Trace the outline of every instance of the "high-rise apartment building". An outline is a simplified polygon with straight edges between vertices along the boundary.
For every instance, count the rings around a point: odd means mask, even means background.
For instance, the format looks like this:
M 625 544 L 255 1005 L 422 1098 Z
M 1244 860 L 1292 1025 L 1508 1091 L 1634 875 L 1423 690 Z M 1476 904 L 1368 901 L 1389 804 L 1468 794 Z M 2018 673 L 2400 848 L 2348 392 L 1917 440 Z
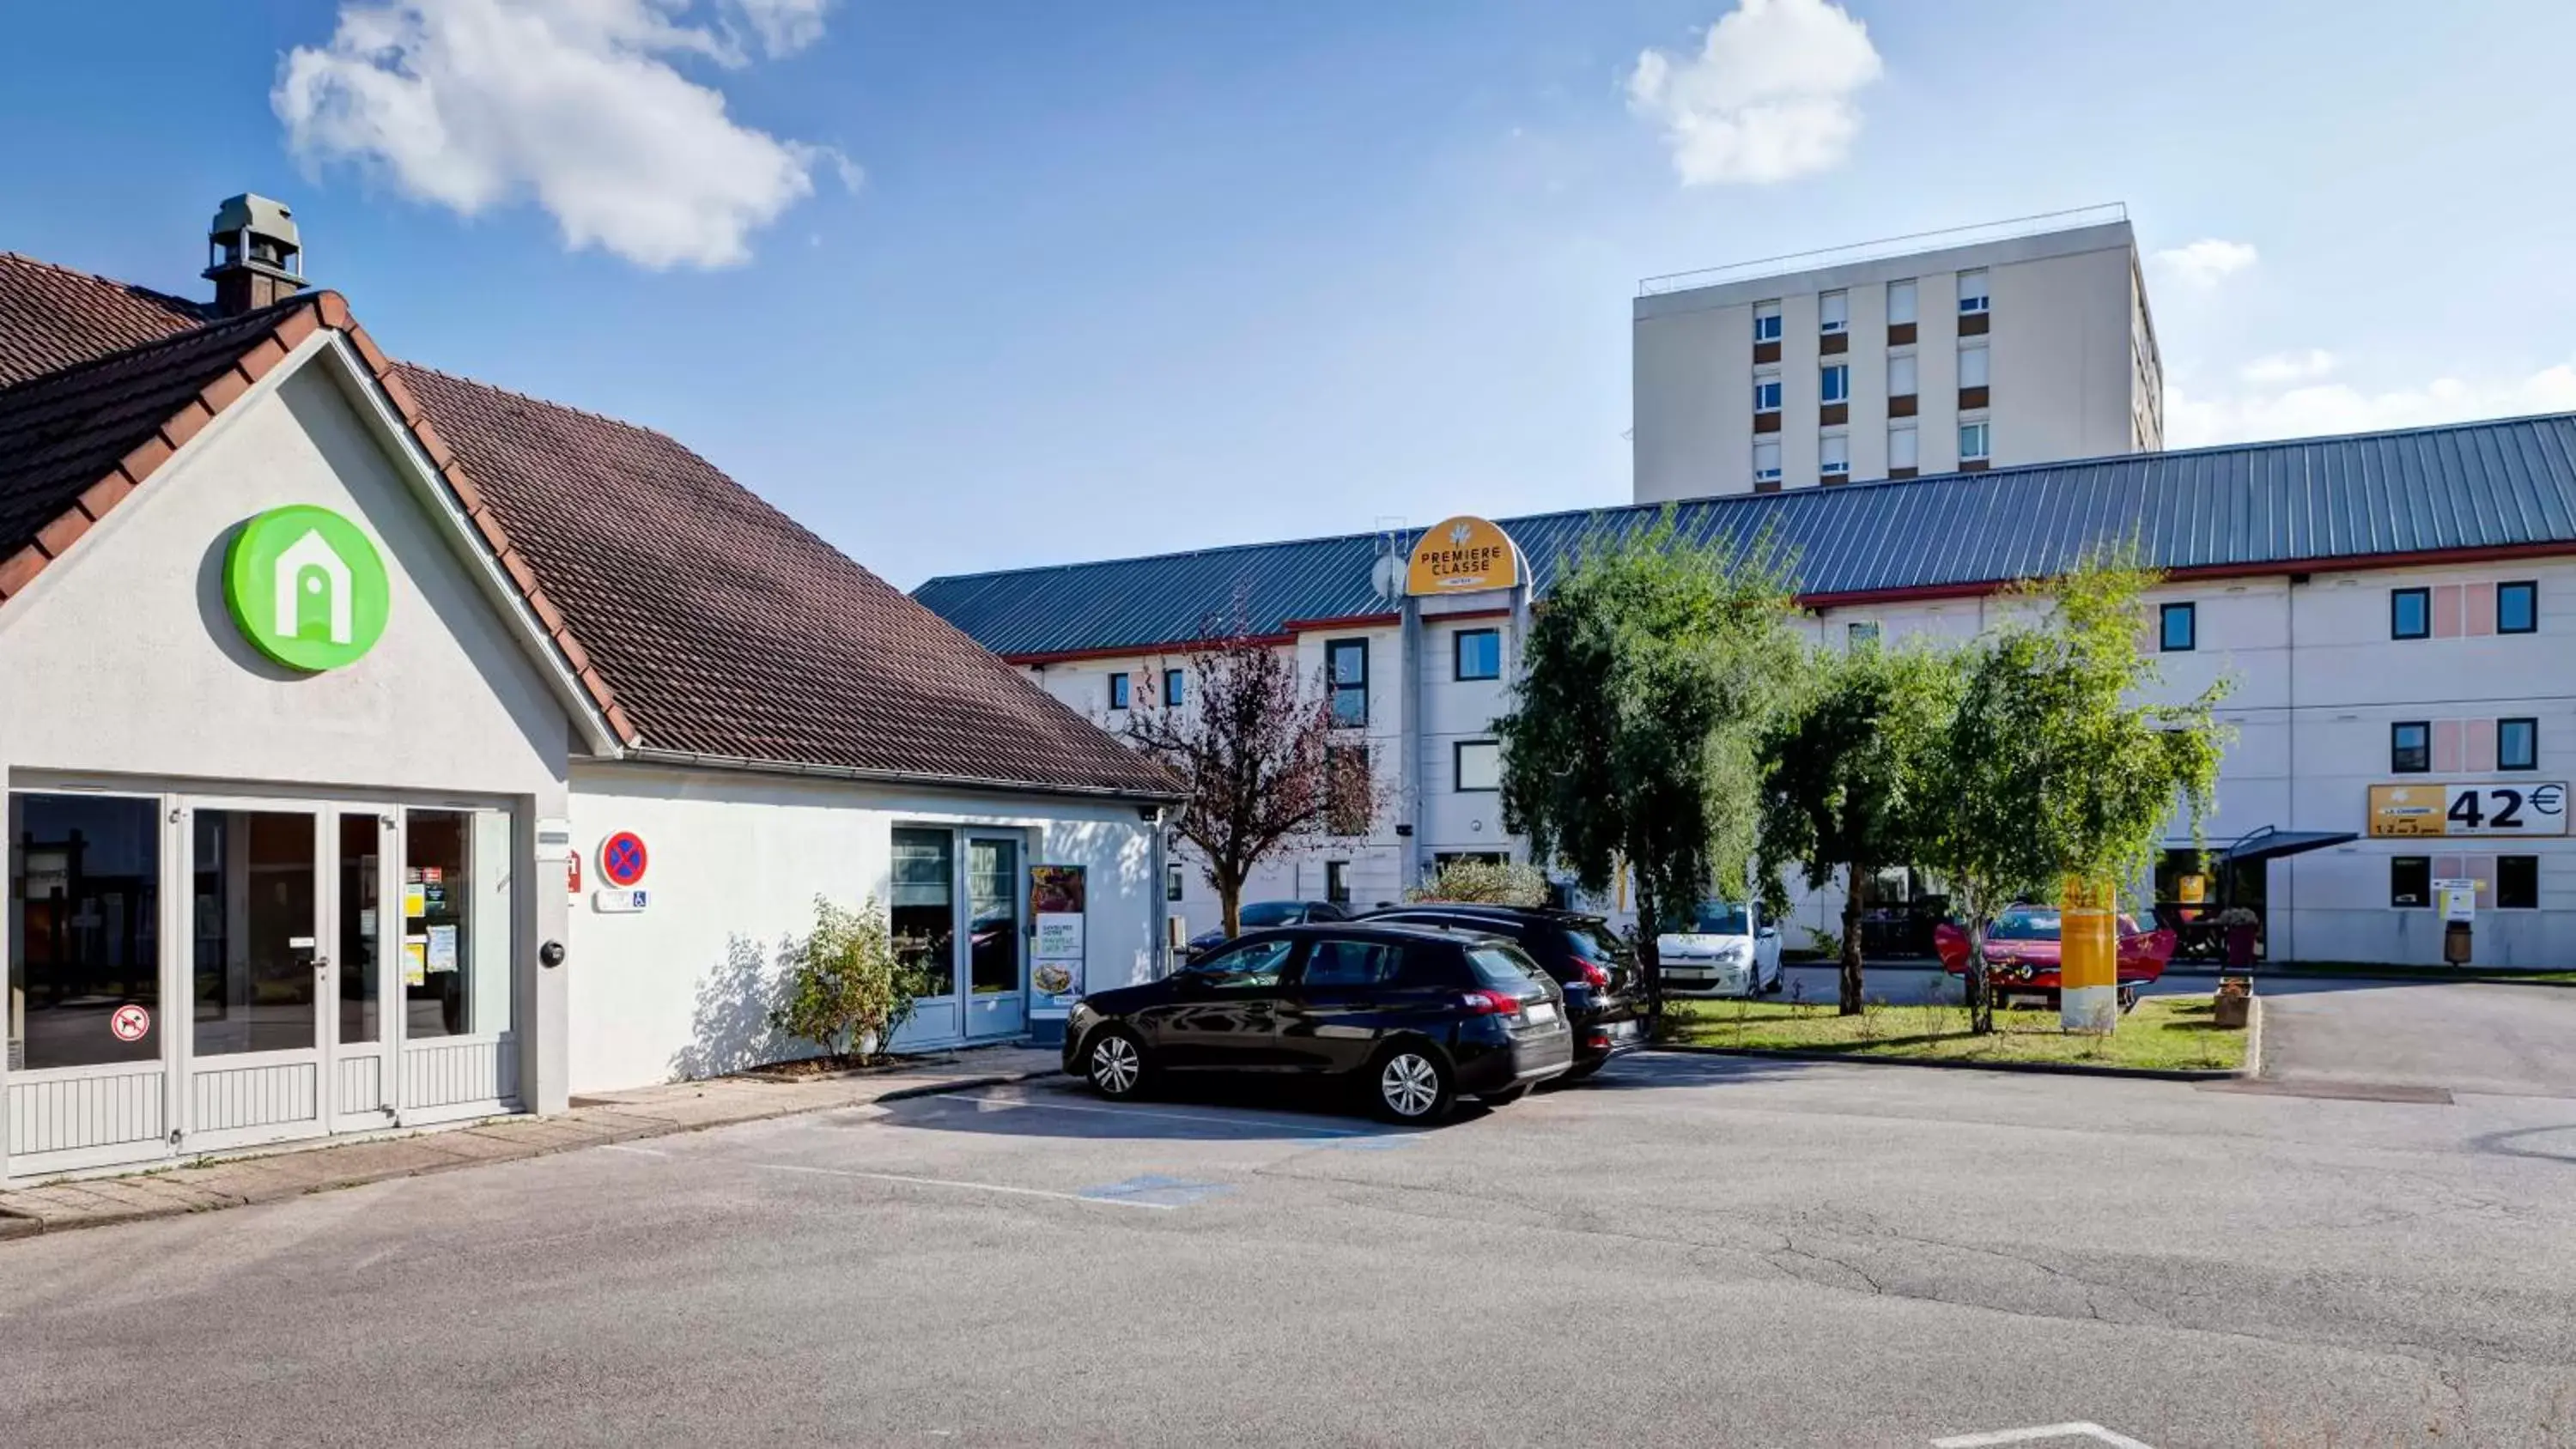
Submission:
M 2160 449 L 2164 427 L 2162 370 L 2132 230 L 2123 209 L 2111 206 L 1646 280 L 1633 307 L 1634 499 L 1648 502 L 1917 476 Z

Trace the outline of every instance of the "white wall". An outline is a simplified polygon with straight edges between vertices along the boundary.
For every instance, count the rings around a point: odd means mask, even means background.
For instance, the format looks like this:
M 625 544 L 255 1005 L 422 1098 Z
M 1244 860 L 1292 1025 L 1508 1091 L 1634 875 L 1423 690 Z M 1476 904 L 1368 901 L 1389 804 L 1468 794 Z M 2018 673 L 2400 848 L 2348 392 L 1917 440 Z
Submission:
M 574 909 L 568 962 L 573 1090 L 598 1091 L 720 1072 L 804 1049 L 770 1037 L 759 1005 L 789 941 L 810 931 L 818 895 L 850 908 L 888 895 L 892 829 L 899 825 L 1000 827 L 1026 832 L 1026 863 L 1087 866 L 1086 989 L 1099 990 L 1152 978 L 1160 886 L 1153 876 L 1152 829 L 1133 806 L 1068 798 L 987 796 L 791 777 L 584 762 L 574 767 L 571 817 L 576 847 L 595 862 L 598 844 L 617 830 L 636 830 L 648 843 L 650 907 L 636 914 L 600 914 L 585 903 Z

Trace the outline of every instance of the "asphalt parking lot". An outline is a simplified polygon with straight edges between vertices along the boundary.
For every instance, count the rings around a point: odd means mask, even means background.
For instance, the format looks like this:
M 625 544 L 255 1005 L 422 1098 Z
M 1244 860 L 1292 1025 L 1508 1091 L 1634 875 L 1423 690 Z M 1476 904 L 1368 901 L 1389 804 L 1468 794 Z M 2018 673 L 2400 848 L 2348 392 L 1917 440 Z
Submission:
M 1910 1445 L 2089 1441 L 1975 1437 L 2083 1423 L 2146 1445 L 2558 1444 L 2576 1433 L 2576 1098 L 2459 1093 L 2447 1104 L 2215 1092 L 2174 1084 L 1655 1055 L 1625 1058 L 1596 1081 L 1422 1132 L 1215 1095 L 1112 1106 L 1060 1080 L 800 1117 L 180 1219 L 31 1240 L 0 1251 L 0 1391 L 14 1444 L 522 1443 Z

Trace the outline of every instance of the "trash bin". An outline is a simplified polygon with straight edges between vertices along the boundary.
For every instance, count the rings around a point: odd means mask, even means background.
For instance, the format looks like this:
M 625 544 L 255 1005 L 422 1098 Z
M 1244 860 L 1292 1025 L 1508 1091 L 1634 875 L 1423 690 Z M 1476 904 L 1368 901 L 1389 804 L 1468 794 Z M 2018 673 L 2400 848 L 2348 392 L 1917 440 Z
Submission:
M 2472 924 L 2465 921 L 2450 921 L 2445 925 L 2444 958 L 2447 963 L 2455 966 L 2471 964 L 2472 956 Z
M 2249 922 L 2229 925 L 2226 929 L 2226 966 L 2233 971 L 2250 971 L 2254 965 L 2258 927 Z

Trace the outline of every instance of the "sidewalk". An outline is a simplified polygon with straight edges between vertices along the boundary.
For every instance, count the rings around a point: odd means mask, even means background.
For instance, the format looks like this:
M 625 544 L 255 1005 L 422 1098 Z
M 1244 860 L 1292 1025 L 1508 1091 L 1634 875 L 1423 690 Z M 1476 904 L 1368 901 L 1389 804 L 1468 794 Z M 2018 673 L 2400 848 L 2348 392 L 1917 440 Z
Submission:
M 0 1240 L 259 1203 L 396 1178 L 547 1155 L 555 1152 L 1045 1076 L 1059 1070 L 1059 1054 L 1051 1048 L 991 1047 L 920 1059 L 891 1072 L 789 1081 L 739 1076 L 575 1097 L 567 1113 L 543 1118 L 498 1118 L 470 1125 L 331 1144 L 305 1144 L 140 1175 L 64 1181 L 0 1192 Z

